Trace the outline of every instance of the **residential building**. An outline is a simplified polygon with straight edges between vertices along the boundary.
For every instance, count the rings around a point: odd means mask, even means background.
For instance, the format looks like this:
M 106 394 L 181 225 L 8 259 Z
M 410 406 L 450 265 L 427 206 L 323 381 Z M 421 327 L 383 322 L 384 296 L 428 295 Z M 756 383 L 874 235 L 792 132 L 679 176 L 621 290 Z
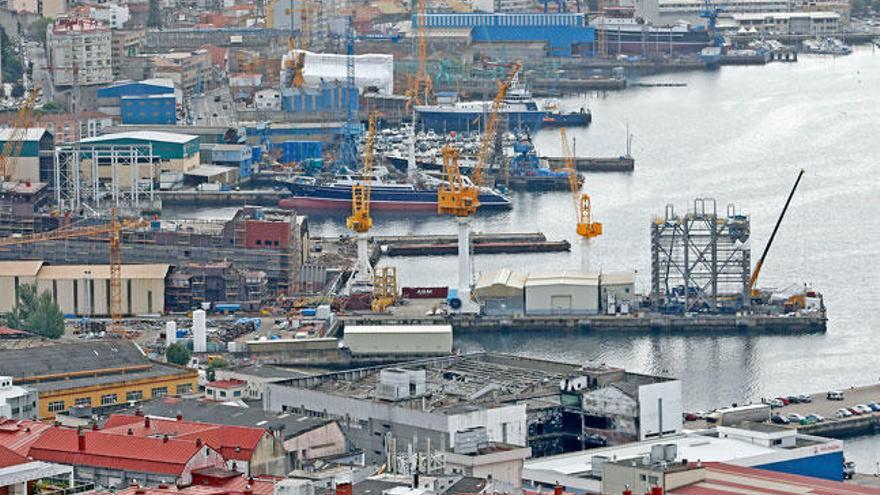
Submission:
M 225 469 L 226 461 L 220 453 L 202 440 L 180 440 L 166 436 L 147 437 L 99 430 L 74 429 L 56 426 L 44 431 L 28 451 L 31 459 L 73 466 L 75 477 L 92 482 L 98 486 L 113 488 L 123 488 L 135 483 L 148 486 L 163 484 L 173 484 L 190 485 L 193 480 L 193 471 L 205 468 Z
M 109 83 L 113 80 L 111 60 L 111 32 L 107 26 L 90 17 L 71 17 L 61 16 L 56 19 L 54 23 L 47 28 L 47 44 L 52 77 L 55 86 L 71 86 L 77 84 L 83 86 Z
M 19 285 L 25 283 L 36 283 L 39 292 L 49 292 L 64 314 L 83 316 L 108 316 L 110 312 L 110 265 L 49 265 L 39 261 L 0 261 L 0 285 L 13 289 L 0 295 L 0 311 L 9 311 L 14 306 Z M 122 309 L 124 315 L 149 314 L 160 314 L 164 312 L 165 281 L 170 265 L 166 264 L 146 264 L 142 265 L 124 264 L 121 271 Z
M 269 475 L 284 476 L 289 471 L 286 453 L 281 440 L 272 432 L 262 427 L 239 426 L 205 423 L 184 420 L 182 416 L 172 419 L 147 416 L 141 413 L 133 415 L 114 414 L 105 422 L 102 432 L 138 438 L 165 438 L 197 445 L 202 442 L 218 452 L 226 461 L 226 468 L 249 475 Z
M 216 380 L 205 384 L 205 398 L 210 400 L 223 402 L 243 399 L 247 382 L 242 380 L 230 379 L 224 380 Z
M 129 7 L 126 5 L 120 5 L 113 3 L 101 3 L 88 6 L 89 11 L 92 18 L 107 25 L 114 30 L 122 29 L 129 19 Z
M 14 12 L 23 12 L 39 14 L 44 17 L 56 18 L 68 12 L 69 4 L 68 0 L 8 0 L 7 7 Z
M 56 144 L 68 144 L 76 142 L 80 138 L 97 136 L 105 128 L 113 125 L 113 117 L 100 111 L 81 111 L 78 116 L 71 112 L 59 113 L 41 113 L 32 116 L 31 121 L 32 126 L 44 128 L 52 135 Z M 0 118 L 0 125 L 11 125 L 15 118 L 15 114 L 2 114 Z
M 136 29 L 132 30 L 113 29 L 111 33 L 111 52 L 112 70 L 114 79 L 119 79 L 123 73 L 123 68 L 132 60 L 139 58 L 143 50 L 145 39 L 145 31 Z
M 0 417 L 0 458 L 3 464 L 9 466 L 26 462 L 31 446 L 38 440 L 42 433 L 51 428 L 51 425 L 40 421 L 23 419 L 12 419 Z
M 263 411 L 260 403 L 244 401 L 244 406 L 221 404 L 215 402 L 191 398 L 167 397 L 138 404 L 137 409 L 131 406 L 128 410 L 133 412 L 140 409 L 144 415 L 156 418 L 172 419 L 179 417 L 195 422 L 254 427 L 270 431 L 282 441 L 290 459 L 291 468 L 304 469 L 325 459 L 336 459 L 350 452 L 346 439 L 339 424 L 335 421 L 295 415 L 287 413 L 276 414 Z
M 130 402 L 136 402 L 162 396 L 191 394 L 198 387 L 198 375 L 195 370 L 150 361 L 133 342 L 122 340 L 118 341 L 89 341 L 70 343 L 55 343 L 29 348 L 0 350 L 0 374 L 13 377 L 13 384 L 34 388 L 38 394 L 38 418 L 51 420 L 56 414 L 77 406 L 99 411 Z
M 213 86 L 213 68 L 211 56 L 211 52 L 205 49 L 200 49 L 190 52 L 173 52 L 161 54 L 144 55 L 153 62 L 153 78 L 168 79 L 173 81 L 176 87 L 181 88 L 185 93 L 189 94 L 195 91 L 208 89 Z
M 813 483 L 820 484 L 824 480 L 843 481 L 843 441 L 799 434 L 796 429 L 760 423 L 745 423 L 735 427 L 681 433 L 651 440 L 527 460 L 523 470 L 524 482 L 531 486 L 552 486 L 560 482 L 567 490 L 579 493 L 622 493 L 616 483 L 625 478 L 614 471 L 611 465 L 624 466 L 629 465 L 635 469 L 629 483 L 635 493 L 645 493 L 635 481 L 659 484 L 663 474 L 662 466 L 672 467 L 677 473 L 682 464 L 699 462 L 706 463 L 723 463 L 738 467 L 755 468 L 769 472 L 810 477 Z M 614 482 L 604 487 L 605 479 Z M 699 491 L 677 493 L 709 493 Z M 670 493 L 671 485 L 663 493 Z
M 23 419 L 27 419 L 34 418 L 37 413 L 37 391 L 32 388 L 13 385 L 13 381 L 11 376 L 0 376 L 0 418 Z

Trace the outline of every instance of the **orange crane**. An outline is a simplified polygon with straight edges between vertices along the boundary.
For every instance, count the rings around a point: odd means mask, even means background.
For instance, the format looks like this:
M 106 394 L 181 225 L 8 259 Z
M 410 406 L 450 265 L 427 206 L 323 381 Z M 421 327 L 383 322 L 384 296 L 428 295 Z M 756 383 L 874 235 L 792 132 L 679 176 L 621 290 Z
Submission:
M 426 63 L 427 55 L 426 25 L 427 21 L 427 0 L 418 0 L 416 21 L 417 25 L 418 57 L 418 67 L 416 75 L 412 79 L 408 93 L 409 99 L 406 105 L 428 104 L 433 93 L 433 81 L 427 71 Z
M 511 71 L 506 79 L 498 83 L 498 91 L 494 100 L 483 131 L 480 150 L 477 159 L 477 163 L 471 176 L 475 186 L 480 187 L 484 184 L 484 176 L 488 163 L 499 124 L 500 112 L 508 91 L 523 66 L 519 61 L 513 64 Z M 505 181 L 508 179 L 509 169 L 505 166 Z
M 562 126 L 560 133 L 563 154 L 571 192 L 573 197 L 577 219 L 577 233 L 581 238 L 590 239 L 597 237 L 603 233 L 602 223 L 592 221 L 591 200 L 588 194 L 580 192 L 580 186 L 574 159 L 568 141 L 566 129 Z
M 376 130 L 376 113 L 370 113 L 365 151 L 360 180 L 356 181 L 352 186 L 352 213 L 346 220 L 346 226 L 357 234 L 357 262 L 353 281 L 356 286 L 369 287 L 372 283 L 372 270 L 369 258 L 367 237 L 367 233 L 373 225 L 373 221 L 370 215 L 370 204 L 372 172 L 374 157 L 374 145 Z
M 111 223 L 101 225 L 81 227 L 67 226 L 48 232 L 4 238 L 0 239 L 0 247 L 28 244 L 34 244 L 49 241 L 91 237 L 107 235 L 109 243 L 110 301 L 111 333 L 116 335 L 129 336 L 122 324 L 121 283 L 122 256 L 121 251 L 121 232 L 123 228 L 138 228 L 147 226 L 148 222 L 141 219 L 131 220 L 119 220 L 118 212 L 115 208 L 111 210 Z
M 596 25 L 596 43 L 598 47 L 598 54 L 600 58 L 604 58 L 608 56 L 607 49 L 607 43 L 605 34 L 605 27 L 607 27 L 606 20 L 607 11 L 606 10 L 606 0 L 598 0 L 597 3 L 598 11 L 598 15 L 601 19 L 602 26 Z
M 303 74 L 306 52 L 309 46 L 310 13 L 308 5 L 304 4 L 299 10 L 301 23 L 299 44 L 295 62 L 294 63 L 294 73 L 293 86 L 300 89 L 305 83 Z
M 13 175 L 11 170 L 9 170 L 10 158 L 15 157 L 20 155 L 24 144 L 31 121 L 34 107 L 39 90 L 35 87 L 29 95 L 17 113 L 9 136 L 0 152 L 0 180 L 7 180 Z

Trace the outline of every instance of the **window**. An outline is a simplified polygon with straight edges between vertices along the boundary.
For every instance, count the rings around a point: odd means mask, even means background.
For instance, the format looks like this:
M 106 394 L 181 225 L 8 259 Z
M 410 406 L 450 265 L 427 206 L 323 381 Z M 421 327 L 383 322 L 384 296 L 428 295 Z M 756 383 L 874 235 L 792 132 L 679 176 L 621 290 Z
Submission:
M 192 384 L 186 383 L 188 384 L 177 385 L 176 389 L 176 393 L 179 395 L 191 393 L 192 391 Z
M 225 398 L 227 394 L 226 393 L 225 391 L 221 390 L 220 392 L 219 390 L 219 395 L 221 398 Z
M 151 395 L 153 398 L 165 396 L 169 393 L 167 387 L 156 387 L 158 388 L 153 388 L 151 391 Z
M 135 401 L 139 401 L 143 399 L 143 392 L 140 390 L 135 390 L 131 391 L 126 392 L 126 401 L 128 402 Z
M 106 394 L 108 395 L 103 395 L 101 398 L 101 405 L 109 405 L 116 404 L 117 402 L 117 395 L 115 394 Z
M 76 398 L 75 401 L 75 405 L 78 406 L 88 407 L 91 406 L 91 398 L 89 397 L 82 397 L 80 398 Z
M 239 391 L 234 391 L 233 393 L 233 397 L 241 397 L 241 392 Z
M 48 405 L 48 411 L 51 412 L 59 412 L 64 410 L 65 409 L 65 405 L 64 401 L 53 401 L 55 402 L 50 402 Z

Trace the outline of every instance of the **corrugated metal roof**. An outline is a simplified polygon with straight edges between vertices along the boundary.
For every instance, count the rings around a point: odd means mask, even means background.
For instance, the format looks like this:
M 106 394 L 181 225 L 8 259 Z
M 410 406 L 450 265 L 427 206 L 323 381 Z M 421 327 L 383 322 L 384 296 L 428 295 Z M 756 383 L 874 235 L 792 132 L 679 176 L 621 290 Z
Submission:
M 186 134 L 157 131 L 129 131 L 125 132 L 117 133 L 82 139 L 81 143 L 101 143 L 118 140 L 129 139 L 164 142 L 179 144 L 184 144 L 199 138 L 198 136 Z
M 344 334 L 411 334 L 415 333 L 432 334 L 442 334 L 451 333 L 452 329 L 451 325 L 347 325 L 344 330 Z
M 26 457 L 30 448 L 37 440 L 43 432 L 51 427 L 51 425 L 38 421 L 28 420 L 21 420 L 5 419 L 0 422 L 0 448 L 4 448 L 19 456 Z
M 79 280 L 88 278 L 95 279 L 110 279 L 110 265 L 44 265 L 37 275 L 38 279 L 52 280 L 73 279 Z M 121 279 L 164 279 L 170 268 L 170 264 L 122 264 Z
M 595 273 L 591 273 L 577 272 L 564 270 L 560 272 L 547 272 L 530 274 L 527 279 L 525 285 L 527 287 L 531 287 L 557 285 L 571 285 L 594 286 L 598 285 L 599 281 L 599 276 Z
M 605 273 L 601 274 L 601 280 L 603 285 L 617 285 L 634 284 L 635 278 L 635 274 L 632 272 L 624 272 L 620 273 Z
M 526 275 L 519 272 L 515 272 L 506 268 L 497 271 L 483 274 L 476 285 L 476 289 L 483 288 L 487 288 L 496 285 L 500 285 L 519 289 L 523 289 L 527 279 Z
M 0 277 L 12 277 L 16 276 L 23 277 L 36 277 L 40 269 L 43 265 L 44 261 L 32 261 L 25 260 L 21 261 L 4 261 L 0 262 Z
M 23 141 L 38 141 L 42 138 L 44 134 L 48 132 L 46 128 L 27 128 L 25 136 Z M 4 142 L 10 139 L 14 130 L 11 128 L 0 128 L 0 141 Z
M 230 172 L 235 170 L 236 168 L 203 164 L 185 172 L 185 175 L 210 178 L 215 176 L 228 174 Z
M 82 371 L 114 369 L 150 364 L 145 355 L 132 341 L 117 340 L 119 341 L 93 341 L 55 344 L 23 349 L 0 350 L 0 374 L 17 378 L 61 374 Z

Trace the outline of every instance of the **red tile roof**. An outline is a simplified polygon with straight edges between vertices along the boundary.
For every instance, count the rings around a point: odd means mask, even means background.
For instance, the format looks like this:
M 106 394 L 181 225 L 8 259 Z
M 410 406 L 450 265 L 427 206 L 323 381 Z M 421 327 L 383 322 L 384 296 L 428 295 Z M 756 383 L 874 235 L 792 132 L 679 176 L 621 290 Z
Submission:
M 6 448 L 0 445 L 0 468 L 3 468 L 20 464 L 27 462 L 27 459 L 13 451 Z
M 668 495 L 739 495 L 745 493 L 756 495 L 880 495 L 880 488 L 870 487 L 770 471 L 721 463 L 703 463 L 706 470 L 706 480 L 701 482 L 668 491 Z
M 0 446 L 22 457 L 26 457 L 31 447 L 39 438 L 42 433 L 51 428 L 51 425 L 37 421 L 27 420 L 16 420 L 4 418 L 0 418 Z
M 230 379 L 226 380 L 218 380 L 210 382 L 206 385 L 207 387 L 228 389 L 235 388 L 239 388 L 244 386 L 248 383 L 246 381 L 234 379 Z
M 135 436 L 127 436 L 123 438 L 117 433 L 109 433 L 102 431 L 85 431 L 85 450 L 79 451 L 78 430 L 58 427 L 53 427 L 46 431 L 30 449 L 29 456 L 36 460 L 72 465 L 79 465 L 140 472 L 180 475 L 191 458 L 202 449 L 195 442 Z
M 131 487 L 113 492 L 97 492 L 92 495 L 229 495 L 244 495 L 246 485 L 250 485 L 253 495 L 272 495 L 278 478 L 260 477 L 249 479 L 240 474 L 231 478 L 199 477 L 199 471 L 193 471 L 193 485 L 181 488 L 170 486 L 159 488 L 145 488 Z
M 102 431 L 107 433 L 126 434 L 130 428 L 134 436 L 141 437 L 162 436 L 167 435 L 175 440 L 194 443 L 198 438 L 217 451 L 228 460 L 250 461 L 256 448 L 264 435 L 270 435 L 267 430 L 260 428 L 214 424 L 149 417 L 149 428 L 143 416 L 114 414 L 107 421 Z

